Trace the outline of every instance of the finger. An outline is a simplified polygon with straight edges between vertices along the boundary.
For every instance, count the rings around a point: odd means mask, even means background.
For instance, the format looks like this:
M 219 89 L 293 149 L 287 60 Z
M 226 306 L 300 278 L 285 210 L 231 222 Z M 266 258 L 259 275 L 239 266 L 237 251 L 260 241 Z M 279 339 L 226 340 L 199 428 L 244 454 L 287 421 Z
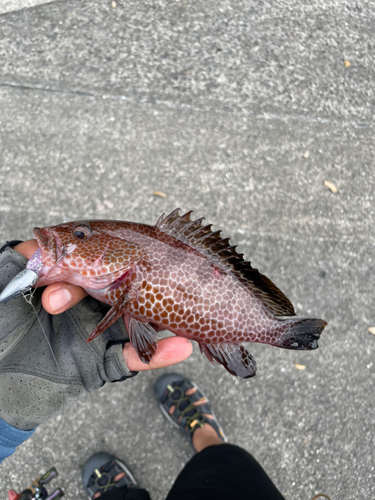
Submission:
M 135 350 L 130 343 L 126 344 L 123 350 L 124 359 L 128 367 L 131 371 L 143 371 L 166 367 L 183 361 L 191 355 L 193 347 L 190 341 L 181 337 L 168 337 L 159 341 L 157 350 L 154 356 L 148 365 L 142 362 L 139 358 Z
M 42 295 L 42 305 L 47 312 L 51 314 L 59 314 L 74 306 L 88 295 L 81 287 L 63 282 L 48 285 Z
M 15 250 L 25 257 L 28 261 L 30 258 L 35 252 L 38 248 L 38 244 L 36 239 L 32 239 L 21 243 L 15 246 L 14 247 L 14 251 Z

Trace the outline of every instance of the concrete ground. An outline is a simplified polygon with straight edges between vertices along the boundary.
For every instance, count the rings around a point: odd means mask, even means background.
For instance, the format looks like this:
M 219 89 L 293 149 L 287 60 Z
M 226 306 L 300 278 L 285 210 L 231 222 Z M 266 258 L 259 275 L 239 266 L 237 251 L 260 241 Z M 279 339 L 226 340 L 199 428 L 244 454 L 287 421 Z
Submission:
M 0 14 L 17 11 L 25 9 L 50 2 L 54 0 L 0 0 Z
M 70 499 L 85 499 L 80 483 L 80 467 L 91 453 L 106 449 L 128 462 L 140 484 L 148 488 L 154 500 L 162 500 L 192 451 L 182 437 L 164 421 L 153 399 L 152 384 L 163 371 L 178 371 L 195 380 L 206 392 L 231 442 L 243 446 L 258 459 L 287 500 L 310 500 L 316 493 L 324 493 L 334 500 L 367 500 L 375 497 L 373 428 L 375 423 L 374 374 L 375 337 L 367 329 L 375 325 L 374 304 L 374 89 L 375 10 L 371 2 L 329 0 L 322 2 L 240 0 L 194 1 L 107 1 L 59 1 L 0 15 L 0 224 L 2 239 L 30 238 L 33 227 L 82 218 L 109 218 L 154 223 L 160 214 L 176 208 L 191 209 L 225 232 L 259 271 L 271 278 L 291 299 L 300 317 L 321 317 L 329 322 L 316 352 L 288 351 L 254 343 L 248 346 L 258 363 L 258 376 L 247 381 L 234 378 L 221 367 L 212 367 L 196 348 L 190 359 L 171 369 L 140 374 L 129 382 L 104 386 L 65 413 L 56 434 L 59 418 L 43 426 L 1 466 L 0 491 L 3 498 L 10 487 L 20 488 L 53 464 L 60 472 L 59 484 Z M 325 180 L 337 185 L 337 194 L 324 185 Z M 166 194 L 165 198 L 153 194 L 156 190 Z

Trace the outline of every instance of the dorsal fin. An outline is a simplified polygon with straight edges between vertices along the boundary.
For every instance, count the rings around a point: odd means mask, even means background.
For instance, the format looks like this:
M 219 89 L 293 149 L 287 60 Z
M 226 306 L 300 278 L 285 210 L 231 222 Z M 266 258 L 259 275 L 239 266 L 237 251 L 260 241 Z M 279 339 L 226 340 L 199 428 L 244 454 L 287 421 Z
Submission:
M 250 262 L 243 260 L 243 254 L 236 253 L 235 246 L 229 245 L 229 238 L 222 239 L 219 231 L 211 232 L 211 224 L 204 226 L 203 223 L 204 217 L 196 220 L 191 220 L 192 210 L 181 216 L 180 217 L 178 207 L 166 217 L 164 213 L 158 220 L 155 227 L 189 245 L 205 255 L 210 261 L 236 276 L 242 284 L 250 290 L 255 296 L 261 300 L 267 311 L 276 316 L 288 316 L 295 315 L 294 308 L 289 300 L 276 286 L 272 281 L 251 267 Z

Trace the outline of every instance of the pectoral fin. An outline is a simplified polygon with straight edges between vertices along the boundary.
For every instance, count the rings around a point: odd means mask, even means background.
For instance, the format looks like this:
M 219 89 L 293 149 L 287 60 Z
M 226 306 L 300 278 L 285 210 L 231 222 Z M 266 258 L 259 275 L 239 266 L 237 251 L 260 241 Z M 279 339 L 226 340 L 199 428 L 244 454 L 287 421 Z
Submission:
M 130 341 L 137 353 L 143 363 L 149 364 L 156 351 L 158 339 L 157 334 L 153 327 L 148 323 L 143 323 L 129 316 L 125 316 L 125 322 L 129 335 Z
M 214 360 L 218 363 L 224 366 L 227 371 L 233 375 L 243 378 L 249 378 L 255 376 L 256 372 L 256 362 L 252 356 L 242 345 L 226 344 L 200 344 L 200 351 L 206 355 L 210 362 L 214 364 Z
M 104 331 L 108 328 L 119 318 L 124 314 L 125 310 L 127 304 L 131 298 L 130 293 L 126 293 L 120 297 L 100 322 L 91 334 L 87 340 L 89 342 L 98 336 Z

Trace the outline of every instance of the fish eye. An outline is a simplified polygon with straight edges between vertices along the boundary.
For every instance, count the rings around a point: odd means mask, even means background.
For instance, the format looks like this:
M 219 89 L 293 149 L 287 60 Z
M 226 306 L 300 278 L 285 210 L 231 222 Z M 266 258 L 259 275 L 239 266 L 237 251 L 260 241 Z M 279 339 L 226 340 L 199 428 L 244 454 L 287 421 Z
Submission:
M 86 234 L 82 231 L 77 230 L 73 232 L 74 236 L 78 239 L 84 239 L 86 236 Z
M 90 228 L 84 226 L 81 226 L 74 228 L 72 232 L 74 237 L 79 240 L 83 240 L 91 236 L 92 232 Z

